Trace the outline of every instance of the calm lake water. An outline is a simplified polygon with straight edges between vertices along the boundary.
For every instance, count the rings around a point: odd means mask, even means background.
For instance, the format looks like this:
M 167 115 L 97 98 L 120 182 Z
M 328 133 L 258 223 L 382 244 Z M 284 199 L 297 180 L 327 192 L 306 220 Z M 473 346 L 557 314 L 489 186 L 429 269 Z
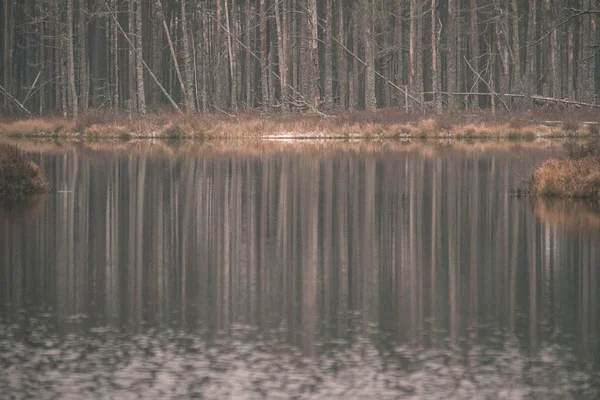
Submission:
M 54 191 L 27 206 L 0 210 L 0 397 L 33 398 L 374 398 L 508 398 L 600 398 L 600 214 L 583 204 L 543 203 L 510 195 L 535 165 L 561 152 L 561 144 L 509 143 L 312 143 L 286 144 L 264 143 L 201 144 L 159 143 L 65 143 L 29 142 L 22 144 L 49 174 Z

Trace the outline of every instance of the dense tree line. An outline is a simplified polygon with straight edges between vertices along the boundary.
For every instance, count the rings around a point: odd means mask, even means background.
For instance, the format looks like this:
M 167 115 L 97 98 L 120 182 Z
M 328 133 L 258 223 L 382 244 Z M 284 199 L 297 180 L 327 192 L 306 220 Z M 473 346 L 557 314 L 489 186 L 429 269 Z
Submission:
M 600 96 L 599 0 L 194 0 L 1 0 L 1 92 L 5 107 L 19 107 L 41 114 L 53 112 L 74 116 L 89 108 L 107 108 L 146 112 L 169 106 L 183 112 L 209 112 L 261 108 L 267 110 L 309 109 L 322 111 L 400 107 L 408 109 L 431 107 L 439 112 L 482 107 L 500 108 L 533 107 L 537 103 L 598 103 Z

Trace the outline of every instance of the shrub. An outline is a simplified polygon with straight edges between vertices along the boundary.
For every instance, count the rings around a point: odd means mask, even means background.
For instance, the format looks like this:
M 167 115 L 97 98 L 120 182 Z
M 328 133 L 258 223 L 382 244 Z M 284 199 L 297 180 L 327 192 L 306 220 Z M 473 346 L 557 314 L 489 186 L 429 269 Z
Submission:
M 39 166 L 29 159 L 18 147 L 0 143 L 0 199 L 7 200 L 26 198 L 36 194 L 45 192 L 49 190 L 49 183 Z
M 553 197 L 564 197 L 600 199 L 600 157 L 591 155 L 578 158 L 568 158 L 557 160 L 548 160 L 535 170 L 532 183 L 533 192 L 538 195 Z

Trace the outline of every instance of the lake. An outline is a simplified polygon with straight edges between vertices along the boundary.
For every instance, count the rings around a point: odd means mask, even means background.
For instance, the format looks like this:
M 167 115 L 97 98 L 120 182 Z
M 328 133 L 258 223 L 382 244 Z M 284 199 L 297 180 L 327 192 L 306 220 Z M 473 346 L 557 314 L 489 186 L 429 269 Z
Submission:
M 571 202 L 545 202 L 512 194 L 534 167 L 563 151 L 560 142 L 208 142 L 38 142 L 19 142 L 50 176 L 53 192 L 26 205 L 0 208 L 0 397 L 31 398 L 376 398 L 490 398 L 600 398 L 600 215 L 592 206 Z

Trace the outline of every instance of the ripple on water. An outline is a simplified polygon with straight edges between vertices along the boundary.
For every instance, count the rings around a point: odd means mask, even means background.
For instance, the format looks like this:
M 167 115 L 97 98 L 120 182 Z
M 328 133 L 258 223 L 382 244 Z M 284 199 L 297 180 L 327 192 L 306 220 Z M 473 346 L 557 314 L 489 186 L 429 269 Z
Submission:
M 253 329 L 240 327 L 228 334 L 209 336 L 204 334 L 154 330 L 143 334 L 130 335 L 107 329 L 96 329 L 86 334 L 71 334 L 60 340 L 52 336 L 31 341 L 17 339 L 15 329 L 0 327 L 0 363 L 4 372 L 0 375 L 0 392 L 17 394 L 27 398 L 79 398 L 84 397 L 145 398 L 187 398 L 195 394 L 207 398 L 396 398 L 400 397 L 437 399 L 458 398 L 597 398 L 600 393 L 600 377 L 597 370 L 580 365 L 568 350 L 556 344 L 543 345 L 536 354 L 526 354 L 511 340 L 492 346 L 449 347 L 393 346 L 382 345 L 376 335 L 359 336 L 343 342 L 321 343 L 313 355 L 300 355 L 295 347 L 276 338 L 257 338 Z

